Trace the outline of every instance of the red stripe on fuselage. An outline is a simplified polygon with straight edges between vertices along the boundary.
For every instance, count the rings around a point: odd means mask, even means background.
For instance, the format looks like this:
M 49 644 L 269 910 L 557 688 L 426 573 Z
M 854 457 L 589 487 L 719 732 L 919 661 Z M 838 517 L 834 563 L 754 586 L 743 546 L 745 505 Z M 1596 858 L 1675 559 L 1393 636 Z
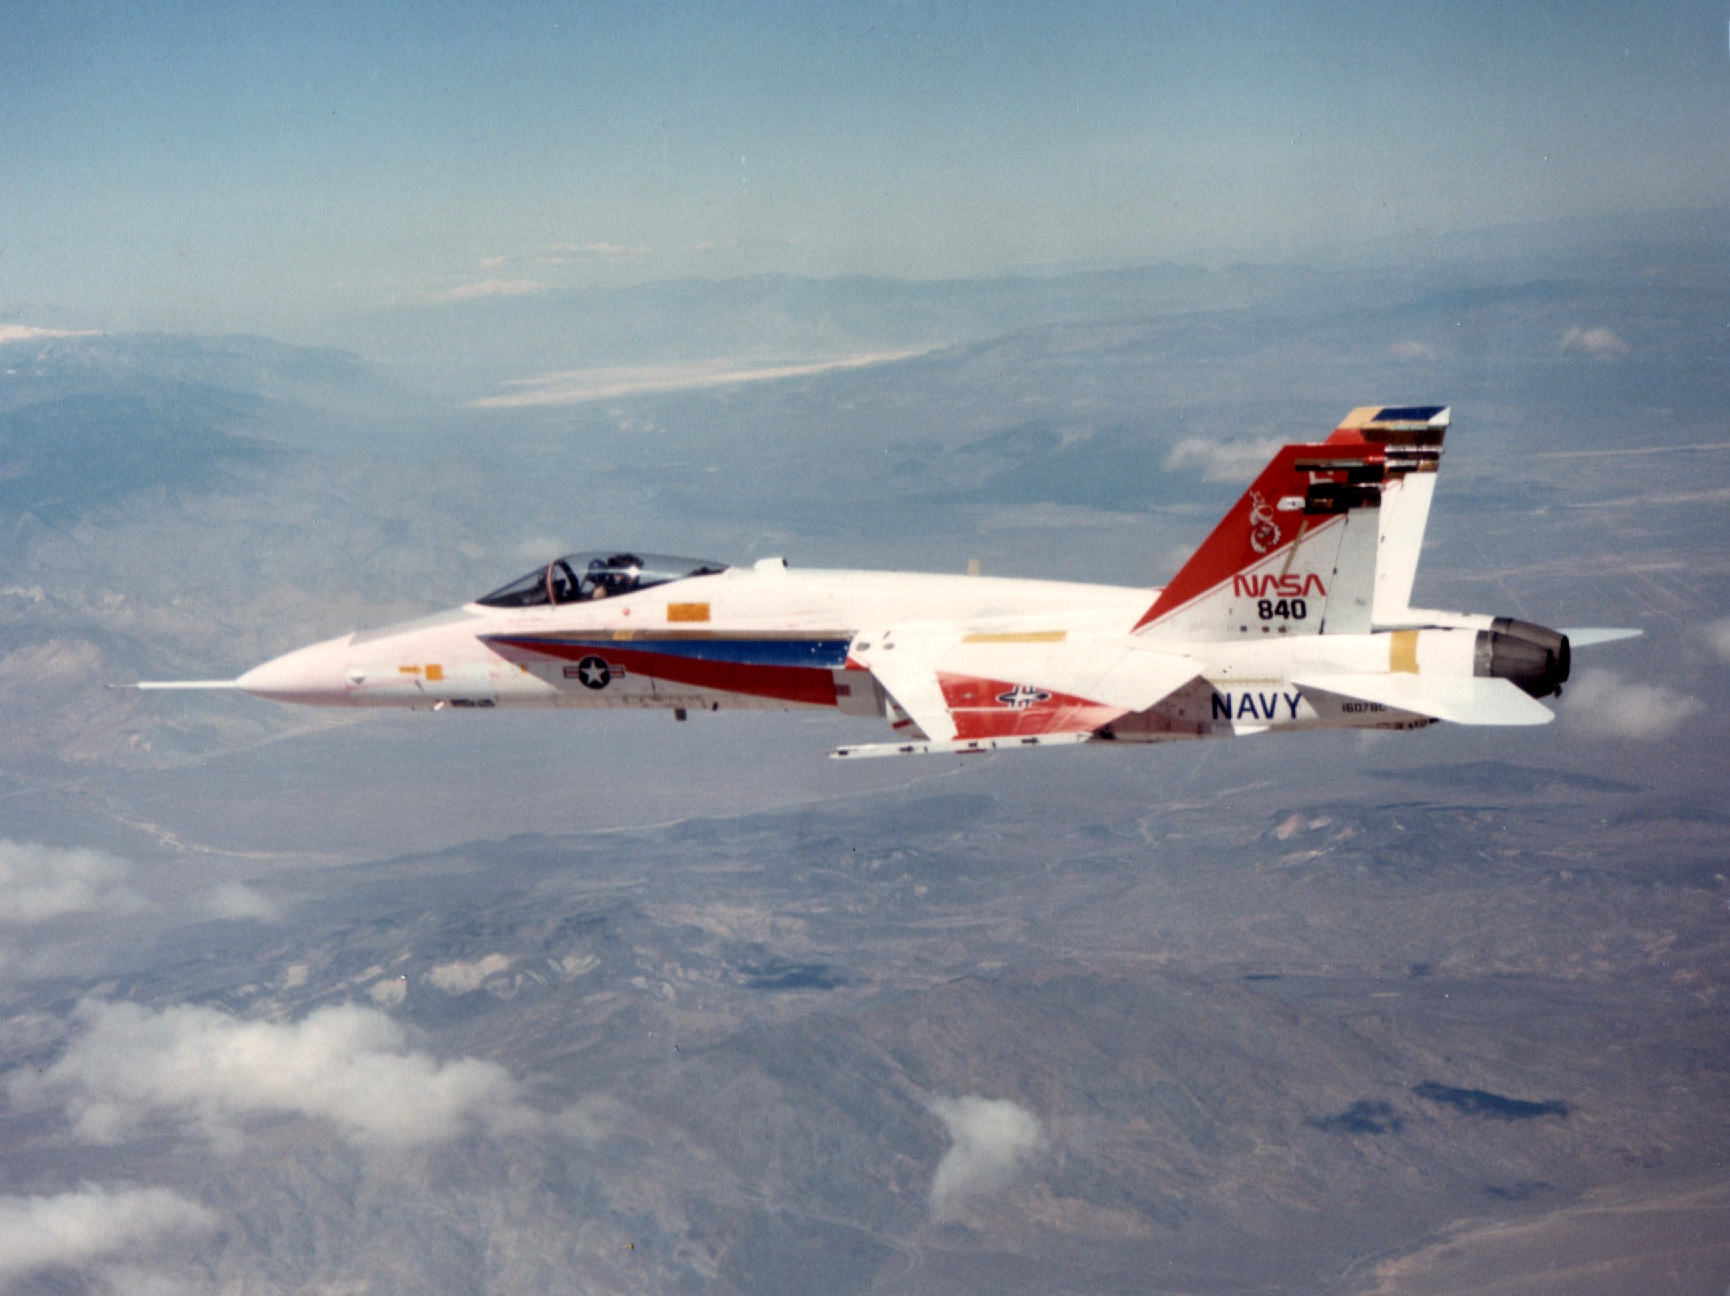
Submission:
M 568 644 L 554 641 L 501 638 L 501 642 L 553 658 L 574 661 L 597 655 L 610 664 L 620 664 L 633 674 L 673 682 L 708 691 L 725 692 L 815 706 L 837 706 L 833 677 L 830 669 L 718 662 L 656 653 L 617 644 Z

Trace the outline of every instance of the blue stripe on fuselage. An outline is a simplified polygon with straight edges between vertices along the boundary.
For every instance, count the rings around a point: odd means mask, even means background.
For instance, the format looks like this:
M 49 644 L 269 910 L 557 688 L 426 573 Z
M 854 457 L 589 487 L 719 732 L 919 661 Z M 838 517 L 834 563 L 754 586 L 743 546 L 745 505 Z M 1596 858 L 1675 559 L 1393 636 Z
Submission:
M 588 649 L 604 657 L 610 650 L 626 650 L 694 660 L 740 665 L 841 669 L 846 662 L 850 638 L 823 639 L 673 638 L 634 635 L 629 639 L 539 636 L 515 640 L 522 645 Z

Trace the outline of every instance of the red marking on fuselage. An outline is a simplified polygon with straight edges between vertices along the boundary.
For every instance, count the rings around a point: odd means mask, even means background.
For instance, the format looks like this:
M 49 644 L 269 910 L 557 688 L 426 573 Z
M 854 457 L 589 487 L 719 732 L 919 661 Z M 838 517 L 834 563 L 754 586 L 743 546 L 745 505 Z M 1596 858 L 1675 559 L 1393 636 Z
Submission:
M 1087 699 L 1011 681 L 938 673 L 938 681 L 955 724 L 957 738 L 963 740 L 1093 732 L 1125 714 L 1125 708 L 1094 702 Z
M 500 641 L 554 658 L 573 661 L 601 652 L 609 663 L 621 663 L 631 673 L 707 691 L 727 692 L 812 706 L 837 706 L 833 675 L 830 669 L 774 665 L 741 664 L 662 654 L 629 647 L 626 643 L 608 643 L 602 649 L 590 644 L 569 644 L 543 640 L 512 640 L 501 637 Z

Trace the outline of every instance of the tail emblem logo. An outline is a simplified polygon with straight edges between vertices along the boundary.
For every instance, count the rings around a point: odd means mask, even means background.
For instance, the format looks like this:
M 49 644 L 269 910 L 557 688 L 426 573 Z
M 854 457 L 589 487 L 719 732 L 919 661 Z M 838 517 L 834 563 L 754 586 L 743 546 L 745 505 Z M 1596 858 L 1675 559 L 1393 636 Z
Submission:
M 1251 492 L 1251 507 L 1249 512 L 1250 544 L 1255 553 L 1259 555 L 1266 554 L 1278 546 L 1282 537 L 1273 511 L 1260 492 Z

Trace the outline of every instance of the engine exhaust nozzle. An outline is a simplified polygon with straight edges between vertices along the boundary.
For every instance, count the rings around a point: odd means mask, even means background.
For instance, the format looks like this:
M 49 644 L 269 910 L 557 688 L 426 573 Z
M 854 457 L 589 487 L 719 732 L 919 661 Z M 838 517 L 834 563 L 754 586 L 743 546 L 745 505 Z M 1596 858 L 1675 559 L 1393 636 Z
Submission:
M 1567 636 L 1546 627 L 1511 618 L 1496 618 L 1490 630 L 1478 632 L 1474 653 L 1474 676 L 1508 679 L 1533 698 L 1543 698 L 1557 693 L 1571 672 L 1571 651 Z

